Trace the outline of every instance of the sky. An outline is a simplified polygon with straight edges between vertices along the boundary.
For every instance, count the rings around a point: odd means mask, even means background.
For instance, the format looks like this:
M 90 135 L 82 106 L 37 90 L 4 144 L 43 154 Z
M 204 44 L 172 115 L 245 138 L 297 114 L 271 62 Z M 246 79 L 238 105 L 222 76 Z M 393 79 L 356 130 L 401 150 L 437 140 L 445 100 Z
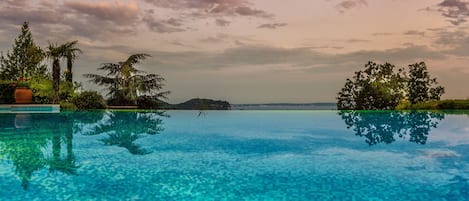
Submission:
M 0 50 L 5 53 L 11 49 L 14 38 L 19 34 L 21 24 L 28 20 L 36 43 L 43 47 L 47 46 L 48 42 L 59 43 L 78 40 L 80 48 L 84 51 L 74 66 L 74 80 L 82 82 L 85 89 L 98 89 L 81 75 L 87 73 L 99 73 L 95 70 L 103 63 L 123 61 L 131 54 L 146 53 L 152 55 L 137 68 L 159 74 L 165 78 L 165 89 L 172 91 L 167 100 L 172 103 L 179 103 L 195 97 L 226 100 L 232 103 L 280 103 L 335 102 L 336 93 L 342 88 L 346 78 L 350 77 L 370 60 L 380 63 L 389 62 L 400 68 L 424 60 L 431 73 L 446 89 L 445 99 L 469 98 L 469 14 L 469 1 L 459 0 L 215 0 L 0 0 Z

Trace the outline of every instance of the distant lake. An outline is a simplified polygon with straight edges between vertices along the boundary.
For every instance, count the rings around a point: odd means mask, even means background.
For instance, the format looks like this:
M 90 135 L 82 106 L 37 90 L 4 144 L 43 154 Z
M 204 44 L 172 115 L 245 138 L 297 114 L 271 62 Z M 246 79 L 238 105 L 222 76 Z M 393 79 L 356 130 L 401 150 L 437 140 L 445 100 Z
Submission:
M 336 110 L 337 108 L 336 103 L 305 103 L 301 104 L 291 103 L 272 103 L 270 104 L 232 104 L 232 110 Z

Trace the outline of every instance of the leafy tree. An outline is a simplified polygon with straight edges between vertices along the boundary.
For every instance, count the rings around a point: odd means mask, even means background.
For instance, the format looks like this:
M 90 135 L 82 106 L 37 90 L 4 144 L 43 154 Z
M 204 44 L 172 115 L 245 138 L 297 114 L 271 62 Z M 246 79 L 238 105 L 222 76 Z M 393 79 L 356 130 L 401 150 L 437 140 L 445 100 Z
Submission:
M 7 80 L 16 80 L 22 77 L 30 77 L 37 74 L 45 74 L 47 70 L 45 65 L 41 64 L 45 56 L 44 51 L 40 47 L 36 45 L 33 39 L 29 26 L 28 22 L 24 22 L 21 29 L 21 33 L 19 35 L 15 40 L 12 51 L 8 52 L 6 56 L 2 54 L 0 58 L 0 79 Z
M 408 76 L 402 67 L 396 71 L 394 70 L 395 66 L 389 63 L 381 64 L 377 64 L 372 61 L 365 65 L 365 70 L 356 72 L 352 79 L 347 79 L 344 86 L 338 94 L 337 101 L 337 105 L 339 110 L 350 109 L 359 110 L 382 109 L 395 109 L 399 104 L 407 101 L 411 104 L 430 101 L 439 100 L 444 91 L 443 87 L 439 85 L 435 78 L 431 78 L 424 62 L 408 65 Z
M 67 61 L 67 68 L 65 72 L 65 80 L 68 82 L 72 83 L 73 81 L 73 75 L 72 70 L 74 61 L 77 59 L 78 55 L 82 53 L 82 50 L 77 47 L 77 45 L 78 41 L 74 41 L 64 44 L 64 55 Z
M 338 99 L 337 107 L 342 110 L 349 109 L 367 110 L 378 109 L 394 109 L 404 97 L 405 90 L 404 89 L 404 82 L 403 69 L 399 69 L 395 72 L 395 66 L 389 63 L 379 64 L 369 61 L 365 66 L 365 70 L 357 71 L 352 79 L 347 79 L 345 85 L 338 94 L 337 101 Z
M 415 104 L 421 102 L 440 100 L 441 95 L 444 93 L 444 87 L 438 85 L 436 78 L 431 78 L 428 71 L 425 62 L 422 62 L 409 65 L 408 89 L 408 99 L 411 104 Z
M 126 61 L 115 63 L 105 63 L 97 70 L 108 71 L 105 76 L 94 74 L 85 74 L 84 76 L 91 79 L 91 81 L 97 84 L 108 88 L 110 98 L 108 101 L 108 105 L 135 105 L 138 97 L 144 95 L 154 97 L 154 99 L 161 98 L 165 98 L 168 93 L 170 92 L 166 91 L 161 92 L 163 85 L 164 78 L 156 74 L 149 74 L 134 67 L 150 56 L 147 54 L 133 54 Z

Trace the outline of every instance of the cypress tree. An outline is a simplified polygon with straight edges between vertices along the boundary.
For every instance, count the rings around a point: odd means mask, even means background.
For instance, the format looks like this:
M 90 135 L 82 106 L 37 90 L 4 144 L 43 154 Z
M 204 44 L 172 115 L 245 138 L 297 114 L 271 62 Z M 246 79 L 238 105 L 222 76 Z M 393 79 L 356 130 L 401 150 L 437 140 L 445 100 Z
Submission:
M 34 75 L 42 74 L 45 75 L 46 73 L 46 66 L 41 63 L 44 58 L 44 51 L 40 47 L 36 45 L 33 39 L 29 26 L 29 22 L 24 22 L 21 29 L 21 32 L 15 40 L 12 51 L 8 51 L 6 56 L 2 54 L 0 57 L 0 79 L 7 80 L 16 80 L 22 77 L 30 77 Z

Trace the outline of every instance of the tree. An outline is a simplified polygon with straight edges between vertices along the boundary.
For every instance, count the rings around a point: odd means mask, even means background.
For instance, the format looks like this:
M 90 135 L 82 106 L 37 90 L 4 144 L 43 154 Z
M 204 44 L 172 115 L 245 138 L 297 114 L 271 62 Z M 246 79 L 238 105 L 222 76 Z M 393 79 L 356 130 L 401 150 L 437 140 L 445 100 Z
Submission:
M 395 66 L 389 63 L 379 64 L 369 61 L 365 66 L 365 70 L 361 71 L 357 71 L 352 79 L 347 79 L 345 85 L 338 94 L 337 101 L 338 99 L 337 105 L 338 109 L 342 110 L 353 109 L 361 110 L 384 109 L 394 109 L 404 97 L 405 90 L 404 89 L 404 82 L 403 69 L 399 69 L 395 72 Z
M 53 103 L 55 104 L 59 103 L 60 99 L 59 95 L 60 75 L 60 59 L 64 57 L 66 52 L 65 51 L 65 44 L 63 45 L 59 45 L 50 43 L 48 47 L 47 56 L 48 58 L 52 60 L 52 70 L 53 86 L 54 94 Z
M 135 66 L 151 55 L 145 54 L 133 54 L 126 61 L 115 63 L 105 63 L 97 70 L 106 71 L 108 72 L 105 76 L 94 74 L 85 74 L 84 76 L 91 79 L 91 81 L 98 85 L 107 87 L 110 98 L 108 101 L 108 105 L 136 105 L 137 97 L 145 95 L 150 96 L 156 99 L 159 98 L 165 98 L 169 91 L 165 91 L 161 92 L 163 85 L 164 78 L 156 74 L 149 74 L 143 71 L 136 69 Z
M 337 99 L 337 105 L 339 110 L 348 110 L 352 109 L 357 110 L 384 109 L 395 109 L 398 104 L 405 100 L 410 102 L 410 104 L 415 104 L 421 102 L 439 100 L 444 91 L 443 87 L 438 85 L 436 78 L 431 78 L 424 62 L 408 65 L 408 76 L 402 67 L 395 72 L 394 70 L 395 66 L 389 63 L 383 64 L 377 64 L 372 61 L 365 65 L 365 70 L 356 72 L 353 79 L 347 79 L 344 86 L 338 94 Z
M 415 104 L 421 102 L 440 100 L 441 95 L 444 93 L 444 87 L 438 85 L 436 78 L 431 78 L 428 71 L 425 62 L 422 62 L 409 65 L 409 75 L 407 83 L 408 83 L 408 99 L 411 104 Z
M 22 77 L 30 77 L 38 74 L 45 75 L 46 71 L 46 66 L 41 63 L 45 56 L 44 51 L 40 47 L 36 45 L 33 39 L 29 26 L 28 22 L 24 22 L 21 29 L 21 33 L 19 35 L 15 40 L 12 51 L 8 52 L 6 56 L 2 54 L 0 58 L 0 79 L 7 80 L 16 80 Z
M 78 55 L 82 53 L 82 50 L 77 47 L 77 45 L 78 41 L 74 41 L 64 44 L 64 55 L 67 61 L 67 68 L 65 72 L 65 80 L 68 82 L 72 83 L 73 81 L 73 75 L 72 70 L 74 61 L 77 59 Z

